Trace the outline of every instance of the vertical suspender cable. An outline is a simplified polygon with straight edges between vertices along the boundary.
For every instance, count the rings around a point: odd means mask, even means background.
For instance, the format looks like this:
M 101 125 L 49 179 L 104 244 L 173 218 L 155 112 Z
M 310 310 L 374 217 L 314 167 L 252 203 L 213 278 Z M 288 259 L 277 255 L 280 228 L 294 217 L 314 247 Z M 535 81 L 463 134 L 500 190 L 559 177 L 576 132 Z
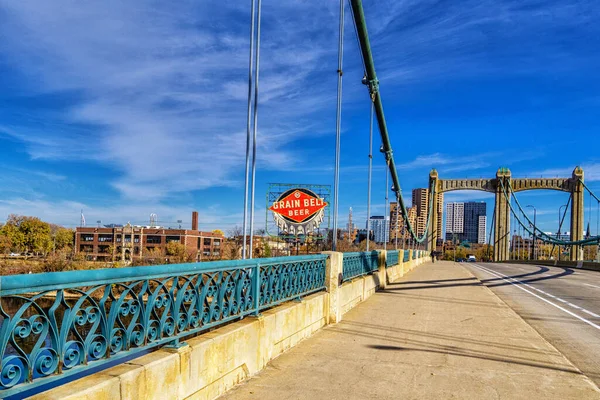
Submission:
M 390 225 L 388 209 L 388 196 L 389 174 L 389 170 L 387 167 L 385 170 L 386 175 L 385 186 L 385 191 L 384 224 L 384 250 L 387 250 L 387 243 L 389 239 L 389 230 Z
M 250 36 L 249 72 L 248 73 L 248 97 L 247 120 L 247 131 L 246 152 L 245 175 L 244 207 L 243 217 L 242 258 L 246 260 L 247 254 L 246 242 L 247 238 L 247 219 L 249 180 L 249 161 L 251 136 L 252 114 L 252 96 L 253 78 L 254 46 L 255 18 L 255 0 L 251 0 L 251 13 Z
M 258 114 L 259 75 L 260 65 L 260 38 L 261 16 L 261 4 L 262 0 L 258 0 L 257 3 L 256 42 L 256 50 L 255 67 L 254 71 L 255 75 L 254 96 L 254 111 L 253 140 L 252 163 L 252 172 L 250 216 L 250 238 L 249 243 L 250 251 L 249 258 L 253 258 L 253 242 L 254 220 L 255 187 L 256 167 L 256 150 Z
M 399 220 L 399 206 L 397 201 L 395 209 L 396 211 L 395 220 L 396 218 L 395 225 L 395 250 L 398 250 L 398 240 Z
M 368 179 L 368 186 L 367 209 L 367 236 L 366 251 L 370 251 L 370 218 L 371 196 L 372 163 L 373 155 L 372 147 L 373 143 L 373 104 L 371 101 L 370 106 L 370 125 L 369 148 L 369 156 Z
M 344 0 L 340 0 L 339 40 L 338 51 L 338 70 L 337 101 L 336 124 L 336 140 L 335 159 L 334 182 L 333 217 L 333 225 L 332 250 L 336 252 L 337 244 L 338 214 L 339 186 L 340 152 L 341 130 L 341 119 L 342 97 L 343 53 L 344 23 Z

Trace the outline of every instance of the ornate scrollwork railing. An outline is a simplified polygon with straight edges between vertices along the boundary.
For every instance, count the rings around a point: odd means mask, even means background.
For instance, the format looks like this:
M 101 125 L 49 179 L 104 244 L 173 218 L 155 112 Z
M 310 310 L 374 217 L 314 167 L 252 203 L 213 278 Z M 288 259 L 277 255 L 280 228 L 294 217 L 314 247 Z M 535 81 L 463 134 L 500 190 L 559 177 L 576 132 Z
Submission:
M 343 280 L 344 282 L 356 277 L 364 275 L 377 271 L 379 255 L 377 251 L 373 251 L 369 252 L 353 252 L 343 253 Z
M 0 277 L 0 397 L 14 395 L 74 374 L 85 374 L 86 370 L 144 353 L 153 348 L 163 345 L 178 345 L 180 339 L 276 305 L 282 302 L 325 289 L 326 255 L 307 255 L 307 256 L 199 263 L 9 276 Z
M 386 260 L 386 267 L 391 267 L 397 265 L 399 262 L 399 251 L 397 250 L 389 250 L 387 251 Z

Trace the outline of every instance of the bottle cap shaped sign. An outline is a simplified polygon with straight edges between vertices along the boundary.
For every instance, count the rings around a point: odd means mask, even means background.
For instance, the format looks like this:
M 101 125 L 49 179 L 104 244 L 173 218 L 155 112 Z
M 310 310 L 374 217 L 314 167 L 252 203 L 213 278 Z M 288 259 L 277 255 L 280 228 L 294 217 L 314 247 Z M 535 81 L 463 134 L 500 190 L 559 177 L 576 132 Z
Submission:
M 308 189 L 302 188 L 293 188 L 281 194 L 279 197 L 269 208 L 273 213 L 274 219 L 278 227 L 283 231 L 293 235 L 306 234 L 316 230 L 323 220 L 324 214 L 324 208 L 328 205 L 323 199 L 318 197 L 315 193 Z

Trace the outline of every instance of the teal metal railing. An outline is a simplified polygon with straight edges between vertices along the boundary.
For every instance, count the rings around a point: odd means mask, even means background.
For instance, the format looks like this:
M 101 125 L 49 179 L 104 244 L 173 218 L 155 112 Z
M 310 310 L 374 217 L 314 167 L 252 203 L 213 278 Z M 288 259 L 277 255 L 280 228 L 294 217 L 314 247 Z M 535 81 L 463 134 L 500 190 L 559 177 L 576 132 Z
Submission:
M 325 289 L 326 255 L 308 255 L 296 257 L 289 257 L 93 270 L 7 276 L 0 278 L 0 397 L 14 396 L 74 375 L 82 375 L 142 354 L 162 345 L 178 346 L 181 339 L 287 301 Z M 366 255 L 366 264 L 370 265 L 371 256 Z
M 378 270 L 378 263 L 379 255 L 377 251 L 372 251 L 370 252 L 355 252 L 343 253 L 343 282 L 347 281 L 356 277 L 368 274 Z
M 399 251 L 397 250 L 388 250 L 386 256 L 386 267 L 396 266 L 399 262 Z
M 408 262 L 410 259 L 410 254 L 409 250 L 403 250 L 404 253 L 403 258 L 403 262 Z

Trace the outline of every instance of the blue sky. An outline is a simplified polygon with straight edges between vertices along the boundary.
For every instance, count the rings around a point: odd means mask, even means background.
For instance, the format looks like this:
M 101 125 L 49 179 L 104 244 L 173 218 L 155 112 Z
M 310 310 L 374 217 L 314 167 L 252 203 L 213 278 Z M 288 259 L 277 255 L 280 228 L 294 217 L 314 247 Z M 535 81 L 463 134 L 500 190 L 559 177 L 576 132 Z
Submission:
M 77 226 L 82 208 L 88 222 L 145 223 L 153 211 L 165 224 L 180 219 L 189 225 L 191 209 L 200 211 L 200 229 L 227 229 L 241 224 L 244 179 L 249 13 L 249 1 L 107 1 L 99 2 L 0 0 L 0 221 L 10 213 L 33 215 L 68 226 Z M 499 166 L 508 166 L 515 176 L 568 176 L 577 164 L 584 168 L 588 185 L 600 193 L 599 127 L 600 5 L 593 1 L 377 1 L 364 1 L 364 5 L 390 133 L 404 193 L 426 185 L 429 169 L 437 168 L 442 178 L 493 176 Z M 264 195 L 269 182 L 332 184 L 334 163 L 338 2 L 263 1 L 257 185 L 257 228 L 264 222 Z M 348 207 L 354 208 L 355 221 L 365 221 L 366 205 L 369 100 L 361 81 L 362 67 L 351 22 L 347 12 L 344 72 L 340 205 L 340 223 L 345 225 Z M 555 231 L 559 206 L 567 201 L 566 193 L 531 192 L 519 195 L 522 203 L 536 205 L 540 227 Z M 373 214 L 382 214 L 384 207 L 384 162 L 376 153 L 373 188 Z M 460 192 L 447 196 L 447 200 L 492 200 L 486 193 Z M 381 144 L 376 134 L 375 149 Z

